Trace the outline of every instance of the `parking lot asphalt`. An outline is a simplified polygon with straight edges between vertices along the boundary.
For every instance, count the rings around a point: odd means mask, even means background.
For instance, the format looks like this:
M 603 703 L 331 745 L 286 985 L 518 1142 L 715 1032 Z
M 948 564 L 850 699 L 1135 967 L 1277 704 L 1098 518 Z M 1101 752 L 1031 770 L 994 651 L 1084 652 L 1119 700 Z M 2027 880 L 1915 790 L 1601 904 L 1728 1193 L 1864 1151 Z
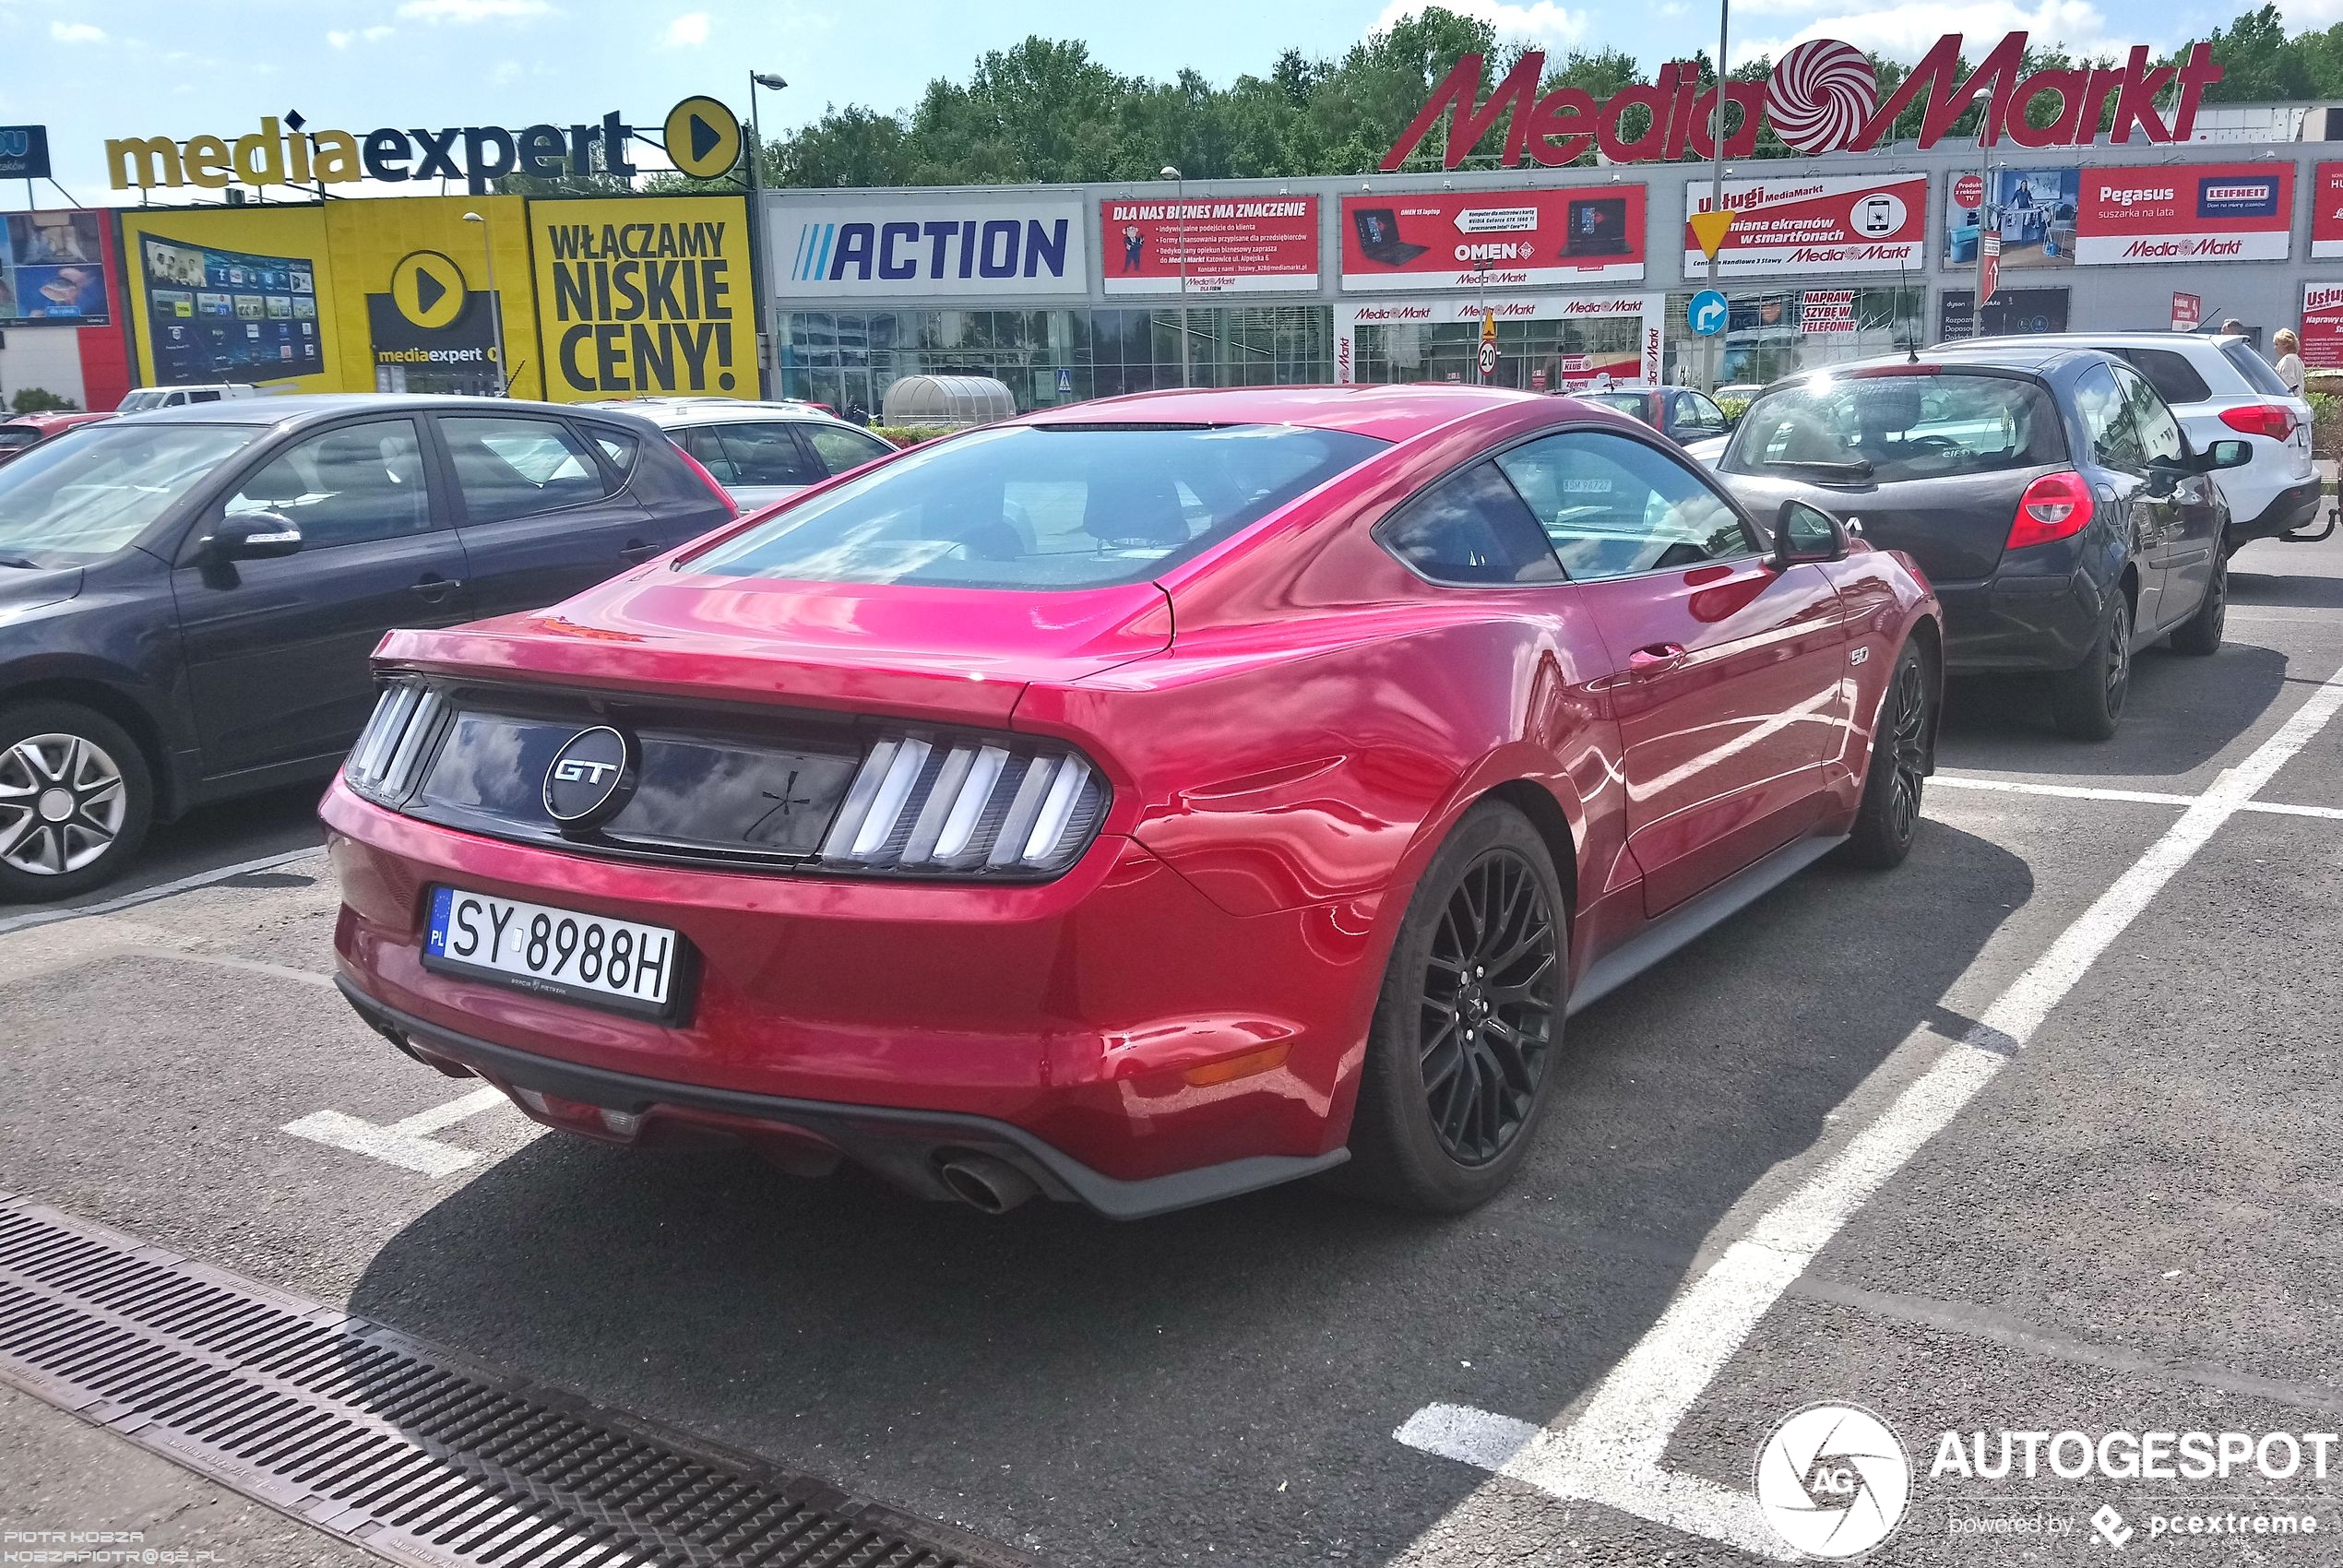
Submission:
M 1912 1503 L 1879 1562 L 2079 1562 L 2111 1555 L 2089 1516 L 2111 1505 L 2142 1548 L 2225 1562 L 2343 1562 L 2343 1479 L 1969 1481 L 1929 1473 L 1944 1431 L 2333 1431 L 2343 1424 L 2343 1241 L 2336 1148 L 2343 1105 L 2332 1021 L 2343 1008 L 2343 546 L 2252 546 L 2235 561 L 2228 647 L 2213 659 L 2143 655 L 2122 733 L 2099 747 L 2060 740 L 2036 691 L 2014 682 L 1956 685 L 1918 848 L 1894 873 L 1820 866 L 1572 1023 L 1556 1113 L 1512 1190 L 1462 1219 L 1409 1219 L 1297 1187 L 1125 1227 L 1037 1204 L 1001 1218 L 910 1202 L 852 1174 L 807 1184 L 731 1155 L 630 1155 L 542 1134 L 505 1105 L 352 1149 L 348 1118 L 387 1128 L 477 1088 L 426 1074 L 363 1028 L 326 982 L 335 897 L 321 857 L 0 937 L 0 1187 L 1063 1564 L 1395 1562 L 1421 1565 L 1747 1562 L 1751 1468 L 1770 1429 L 1802 1405 L 1852 1401 L 1883 1419 L 1912 1461 Z M 173 1529 L 255 1562 L 355 1560 L 322 1536 L 304 1560 L 288 1525 L 28 1400 L 0 1400 L 0 1522 L 71 1503 L 89 1527 Z M 2314 1517 L 2313 1535 L 2173 1543 L 2150 1520 L 2239 1507 Z M 208 840 L 171 876 L 300 848 L 303 826 L 275 819 Z M 438 1175 L 387 1161 L 402 1136 L 428 1141 Z

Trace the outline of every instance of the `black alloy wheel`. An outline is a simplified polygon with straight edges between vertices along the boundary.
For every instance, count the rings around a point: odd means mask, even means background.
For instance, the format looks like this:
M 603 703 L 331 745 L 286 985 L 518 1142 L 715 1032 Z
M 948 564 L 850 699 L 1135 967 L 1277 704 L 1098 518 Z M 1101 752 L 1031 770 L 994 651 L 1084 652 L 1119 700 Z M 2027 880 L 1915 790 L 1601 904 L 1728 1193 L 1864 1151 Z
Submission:
M 1899 864 L 1909 853 L 1917 833 L 1926 778 L 1932 767 L 1933 722 L 1935 695 L 1930 668 L 1919 645 L 1909 642 L 1900 653 L 1880 704 L 1868 773 L 1846 854 L 1857 863 L 1883 870 Z
M 2195 612 L 2171 634 L 2171 643 L 2175 651 L 2202 658 L 2218 652 L 2224 639 L 2229 569 L 2227 554 L 2217 554 L 2206 591 Z
M 1554 916 L 1538 873 L 1520 852 L 1503 847 L 1491 849 L 1466 871 L 1441 912 L 1422 973 L 1420 1001 L 1421 1072 L 1425 1102 L 1439 1145 L 1457 1164 L 1482 1167 L 1505 1153 L 1528 1122 L 1546 1064 L 1552 1021 L 1550 996 L 1560 948 Z
M 2133 620 L 2129 600 L 2117 592 L 2097 640 L 2082 663 L 2053 677 L 2052 688 L 2053 713 L 2058 728 L 2067 735 L 2082 740 L 2105 740 L 2114 733 L 2126 701 L 2132 669 Z
M 1889 827 L 1900 837 L 1909 839 L 1917 826 L 1928 761 L 1927 734 L 1928 706 L 1924 676 L 1918 659 L 1904 660 L 1899 667 L 1892 697 L 1893 728 L 1888 732 L 1888 758 L 1892 764 L 1888 780 Z

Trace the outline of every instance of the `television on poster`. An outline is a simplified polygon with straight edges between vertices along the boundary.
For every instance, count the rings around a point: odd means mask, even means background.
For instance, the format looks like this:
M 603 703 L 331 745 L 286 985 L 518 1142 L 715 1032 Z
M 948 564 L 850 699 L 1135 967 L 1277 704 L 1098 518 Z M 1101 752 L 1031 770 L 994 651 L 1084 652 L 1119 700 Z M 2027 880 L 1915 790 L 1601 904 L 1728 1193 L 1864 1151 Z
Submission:
M 1342 286 L 1355 291 L 1576 286 L 1638 280 L 1643 277 L 1646 189 L 1641 184 L 1560 189 L 1368 194 L 1343 197 L 1338 220 Z
M 1717 264 L 1720 276 L 1742 276 L 1777 272 L 1909 271 L 1921 266 L 1925 245 L 1928 174 L 1903 175 L 1793 176 L 1726 182 L 1722 200 L 1736 216 L 1719 249 Z M 1690 230 L 1690 219 L 1709 208 L 1710 186 L 1695 180 L 1685 188 L 1684 267 L 1687 278 L 1705 274 L 1708 261 Z
M 2072 165 L 2064 168 L 1996 169 L 1983 175 L 1972 171 L 1953 174 L 1945 216 L 1944 260 L 1947 266 L 1970 267 L 1979 263 L 1988 225 L 2001 239 L 2000 267 L 2004 271 L 2074 265 L 2082 170 Z

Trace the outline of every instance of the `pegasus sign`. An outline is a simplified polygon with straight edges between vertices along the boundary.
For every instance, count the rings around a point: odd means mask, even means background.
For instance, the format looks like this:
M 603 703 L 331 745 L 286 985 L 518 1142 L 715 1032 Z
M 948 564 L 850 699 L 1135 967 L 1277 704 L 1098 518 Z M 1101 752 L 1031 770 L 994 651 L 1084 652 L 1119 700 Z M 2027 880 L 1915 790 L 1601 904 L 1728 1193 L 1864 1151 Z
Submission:
M 2022 70 L 2028 33 L 2014 30 L 1963 76 L 1958 34 L 1945 35 L 1885 94 L 1868 57 L 1852 45 L 1831 40 L 1811 40 L 1785 53 L 1764 82 L 1728 82 L 1724 90 L 1740 122 L 1726 132 L 1726 156 L 1752 157 L 1761 120 L 1789 147 L 1808 154 L 1877 147 L 1909 106 L 1923 104 L 1918 145 L 1925 149 L 1944 138 L 1975 99 L 1987 100 L 1980 142 L 2008 141 L 2028 148 L 2089 145 L 2111 102 L 2111 141 L 2186 142 L 2206 88 L 2223 77 L 2206 42 L 2191 45 L 2182 65 L 2152 65 L 2147 46 L 2134 46 L 2123 65 Z M 1711 156 L 1715 89 L 1702 91 L 1697 64 L 1674 63 L 1662 66 L 1654 84 L 1631 86 L 1600 101 L 1575 87 L 1539 94 L 1545 55 L 1527 52 L 1485 101 L 1480 98 L 1484 56 L 1464 54 L 1421 108 L 1379 166 L 1397 172 L 1444 113 L 1448 117 L 1444 166 L 1457 169 L 1501 121 L 1505 122 L 1503 164 L 1567 165 L 1595 148 L 1608 162 L 1631 162 Z M 1641 107 L 1649 118 L 1631 137 L 1625 125 L 1628 110 Z M 2040 105 L 2055 105 L 2045 125 L 2031 123 Z

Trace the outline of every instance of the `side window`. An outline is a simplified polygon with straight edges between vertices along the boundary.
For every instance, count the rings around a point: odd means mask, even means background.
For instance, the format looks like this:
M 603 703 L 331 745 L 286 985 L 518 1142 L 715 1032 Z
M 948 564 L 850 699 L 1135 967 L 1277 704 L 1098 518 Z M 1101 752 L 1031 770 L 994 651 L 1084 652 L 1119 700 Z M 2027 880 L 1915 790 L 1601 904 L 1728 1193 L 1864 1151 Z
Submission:
M 809 423 L 799 427 L 800 433 L 807 438 L 828 473 L 836 474 L 889 454 L 896 448 L 877 438 L 835 426 Z
M 1700 478 L 1670 456 L 1640 441 L 1600 431 L 1579 430 L 1542 438 L 1502 454 L 1495 460 L 1527 502 L 1570 578 L 1588 580 L 1695 566 L 1709 561 L 1753 555 L 1759 547 L 1735 510 Z
M 1553 554 L 1522 497 L 1491 462 L 1481 462 L 1443 480 L 1399 508 L 1376 527 L 1375 535 L 1386 547 L 1425 577 L 1457 586 L 1559 582 L 1564 577 Z
M 320 549 L 423 532 L 432 527 L 428 492 L 416 429 L 410 421 L 401 418 L 342 426 L 297 442 L 244 481 L 224 505 L 228 515 L 266 510 L 292 519 L 302 530 L 305 549 Z
M 595 442 L 622 476 L 631 474 L 637 449 L 637 439 L 629 433 L 596 426 L 589 429 Z
M 196 390 L 187 395 L 187 401 L 193 403 L 206 403 L 219 401 L 220 397 L 217 390 Z
M 2087 372 L 2075 386 L 2075 403 L 2096 462 L 2105 467 L 2130 473 L 2144 473 L 2147 463 L 2123 395 L 2109 368 L 2100 365 Z
M 2178 422 L 2152 388 L 2140 377 L 2123 368 L 2114 372 L 2124 392 L 2147 462 L 2152 466 L 2178 466 L 2182 460 L 2187 447 Z
M 730 458 L 725 456 L 720 436 L 713 427 L 670 432 L 671 440 L 708 471 L 720 484 L 742 482 Z
M 789 425 L 778 422 L 727 423 L 713 428 L 733 479 L 728 481 L 753 486 L 800 486 L 815 482 L 825 476 L 806 454 Z
M 552 420 L 500 416 L 446 416 L 440 420 L 470 522 L 486 524 L 550 511 L 601 498 L 607 490 L 601 469 L 581 440 L 564 423 Z
M 1703 431 L 1712 434 L 1721 434 L 1726 428 L 1726 422 L 1721 410 L 1717 404 L 1705 396 L 1696 393 L 1687 395 L 1696 413 L 1696 422 Z
M 2212 395 L 2207 384 L 2182 353 L 2170 350 L 2129 348 L 2116 350 L 2118 356 L 2131 364 L 2142 374 L 2167 403 L 2192 403 L 2205 400 Z

